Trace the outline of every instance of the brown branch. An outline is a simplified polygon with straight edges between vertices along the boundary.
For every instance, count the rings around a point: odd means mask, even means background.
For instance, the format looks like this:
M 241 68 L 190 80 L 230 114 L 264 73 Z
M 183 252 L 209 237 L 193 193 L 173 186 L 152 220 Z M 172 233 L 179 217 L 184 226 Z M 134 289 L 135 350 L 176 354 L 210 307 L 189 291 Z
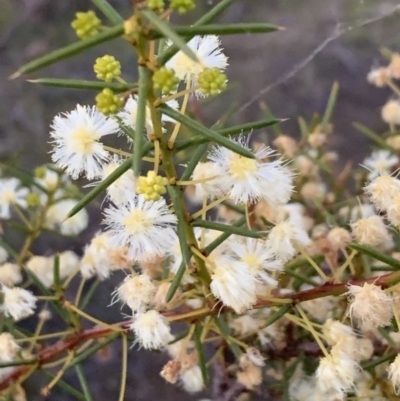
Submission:
M 365 283 L 374 283 L 379 286 L 386 288 L 400 281 L 400 271 L 398 271 L 380 276 L 362 280 L 352 280 L 345 283 L 333 284 L 327 283 L 318 287 L 303 291 L 281 295 L 280 294 L 274 295 L 274 298 L 281 299 L 292 299 L 294 304 L 331 295 L 343 295 L 347 290 L 349 284 L 356 285 L 362 285 Z M 38 367 L 50 361 L 66 351 L 74 349 L 81 343 L 87 340 L 105 337 L 113 332 L 113 326 L 127 331 L 133 321 L 129 320 L 105 327 L 101 327 L 97 326 L 93 328 L 81 331 L 64 340 L 60 340 L 54 344 L 39 351 L 36 357 Z M 196 310 L 184 310 L 165 312 L 162 314 L 172 322 L 185 321 L 193 321 L 198 319 L 203 316 L 221 313 L 221 309 L 217 307 L 211 308 L 204 307 Z M 21 365 L 0 381 L 0 391 L 5 389 L 28 371 L 32 365 Z M 253 308 L 260 308 L 283 304 L 264 300 L 259 300 Z M 228 307 L 223 310 L 229 311 Z

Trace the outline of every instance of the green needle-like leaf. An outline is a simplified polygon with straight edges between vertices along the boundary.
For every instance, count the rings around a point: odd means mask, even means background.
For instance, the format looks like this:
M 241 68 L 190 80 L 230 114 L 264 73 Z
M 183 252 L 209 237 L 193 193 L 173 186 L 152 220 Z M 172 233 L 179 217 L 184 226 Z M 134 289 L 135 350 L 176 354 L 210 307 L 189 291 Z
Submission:
M 182 261 L 174 277 L 173 281 L 172 281 L 166 296 L 166 303 L 167 303 L 172 300 L 177 290 L 178 289 L 184 274 L 186 270 L 186 264 L 182 259 Z
M 354 243 L 350 243 L 349 247 L 361 253 L 369 256 L 384 263 L 394 267 L 398 270 L 400 270 L 400 261 L 375 250 L 375 249 L 365 246 Z
M 337 100 L 338 96 L 339 86 L 339 82 L 335 81 L 332 87 L 332 88 L 328 102 L 322 121 L 322 126 L 326 129 L 328 128 L 328 124 L 330 123 Z
M 230 346 L 233 352 L 237 359 L 239 359 L 242 354 L 242 353 L 238 344 L 234 342 L 229 339 L 230 335 L 230 331 L 229 326 L 226 320 L 225 316 L 221 315 L 221 316 L 214 317 L 215 322 L 220 331 L 222 336 L 226 339 Z
M 219 135 L 224 137 L 237 135 L 243 133 L 250 132 L 256 129 L 263 128 L 274 125 L 282 121 L 278 119 L 264 119 L 248 123 L 239 125 L 222 129 L 215 130 L 215 135 Z M 206 138 L 200 138 L 198 137 L 193 139 L 177 140 L 175 144 L 175 148 L 179 151 L 183 150 L 189 147 L 197 146 L 210 141 Z
M 284 29 L 281 27 L 266 23 L 238 23 L 236 24 L 213 24 L 201 26 L 171 26 L 178 35 L 185 36 L 206 35 L 214 34 L 215 35 L 230 35 L 235 34 L 258 33 L 267 33 Z M 154 31 L 150 31 L 149 36 L 150 39 L 157 39 L 163 37 L 160 32 Z
M 92 395 L 82 368 L 79 364 L 75 366 L 75 369 L 78 377 L 84 394 L 87 401 L 94 401 L 94 399 Z
M 145 67 L 139 66 L 139 85 L 137 105 L 137 110 L 135 130 L 134 138 L 133 157 L 133 167 L 135 178 L 139 176 L 141 172 L 142 155 L 141 154 L 142 145 L 143 141 L 146 117 L 147 101 L 147 95 L 150 76 L 150 71 Z
M 203 382 L 205 386 L 207 385 L 208 381 L 208 374 L 207 369 L 204 352 L 203 346 L 201 342 L 202 326 L 199 324 L 197 324 L 194 333 L 195 344 L 198 357 L 199 364 L 201 371 Z
M 53 267 L 53 277 L 54 275 L 53 281 L 55 290 L 57 294 L 61 293 L 61 289 L 60 268 L 60 257 L 58 253 L 57 253 L 54 258 Z
M 227 239 L 232 235 L 232 233 L 226 232 L 222 234 L 209 244 L 205 249 L 205 254 L 208 255 L 220 245 Z M 233 224 L 232 227 L 241 227 L 246 222 L 246 218 L 247 217 L 243 216 Z
M 228 225 L 211 221 L 197 219 L 192 222 L 192 226 L 195 227 L 207 228 L 210 229 L 220 231 L 231 234 L 234 234 L 246 237 L 255 238 L 259 238 L 259 239 L 264 237 L 262 233 L 256 231 L 252 231 L 242 227 L 236 227 L 232 225 Z
M 290 304 L 286 304 L 282 306 L 270 316 L 268 318 L 263 325 L 263 328 L 265 328 L 271 325 L 281 318 L 283 316 L 291 309 L 292 305 Z
M 118 331 L 117 333 L 114 333 L 107 337 L 103 340 L 97 343 L 76 356 L 67 366 L 64 370 L 67 370 L 77 365 L 78 365 L 92 355 L 96 353 L 101 349 L 103 348 L 116 339 L 119 335 Z
M 69 89 L 80 89 L 100 91 L 106 88 L 110 89 L 116 93 L 124 92 L 137 87 L 137 83 L 120 83 L 108 82 L 94 81 L 84 80 L 64 79 L 42 78 L 32 80 L 28 80 L 28 82 L 40 84 L 45 86 L 66 88 Z
M 186 126 L 205 138 L 210 141 L 216 142 L 218 144 L 232 151 L 245 157 L 254 159 L 255 157 L 253 153 L 247 149 L 240 145 L 226 138 L 207 128 L 195 121 L 179 112 L 164 104 L 159 107 L 164 114 Z
M 19 77 L 20 75 L 32 72 L 77 54 L 87 49 L 116 38 L 124 34 L 124 28 L 122 24 L 108 29 L 90 38 L 78 41 L 33 60 L 22 67 L 9 78 L 13 79 Z
M 92 0 L 92 3 L 96 5 L 103 13 L 111 23 L 115 25 L 120 24 L 122 24 L 124 21 L 123 17 L 111 6 L 107 0 Z
M 386 149 L 393 150 L 393 149 L 389 144 L 388 145 L 384 139 L 372 130 L 364 125 L 360 123 L 354 121 L 353 125 L 357 130 L 369 138 L 376 142 L 378 146 L 384 149 Z
M 108 176 L 104 180 L 88 193 L 84 196 L 82 200 L 70 211 L 67 217 L 69 218 L 73 216 L 81 210 L 92 201 L 105 190 L 115 181 L 122 175 L 131 168 L 132 164 L 132 159 L 128 159 L 124 162 Z
M 185 54 L 190 58 L 195 61 L 197 61 L 197 57 L 193 50 L 186 44 L 185 40 L 183 40 L 181 36 L 174 31 L 171 26 L 158 17 L 151 9 L 145 9 L 140 12 L 153 24 L 153 28 L 159 32 L 168 39 Z
M 235 0 L 222 0 L 214 7 L 210 11 L 204 15 L 197 21 L 193 25 L 193 27 L 196 27 L 208 24 L 214 20 L 226 10 Z M 159 66 L 162 66 L 169 60 L 179 51 L 179 47 L 175 46 L 171 46 L 157 57 L 157 62 Z M 195 35 L 188 35 L 184 40 L 187 42 Z

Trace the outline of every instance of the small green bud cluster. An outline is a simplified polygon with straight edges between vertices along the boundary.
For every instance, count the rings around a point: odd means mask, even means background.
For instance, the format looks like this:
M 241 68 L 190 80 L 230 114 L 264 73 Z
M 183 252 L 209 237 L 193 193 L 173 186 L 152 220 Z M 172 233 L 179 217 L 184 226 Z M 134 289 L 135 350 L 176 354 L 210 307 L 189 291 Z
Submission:
M 94 67 L 94 71 L 96 75 L 97 79 L 102 80 L 109 82 L 116 78 L 120 77 L 121 73 L 121 65 L 119 61 L 114 58 L 116 57 L 109 55 L 105 55 L 105 56 L 97 58 Z
M 40 195 L 34 192 L 29 192 L 26 198 L 27 205 L 30 207 L 36 207 L 40 205 Z
M 154 73 L 153 78 L 153 84 L 155 89 L 161 90 L 164 94 L 168 94 L 176 90 L 179 80 L 176 76 L 174 69 L 169 69 L 165 67 L 161 67 L 159 70 Z
M 101 21 L 92 10 L 87 12 L 76 12 L 76 18 L 72 21 L 71 26 L 74 30 L 80 39 L 85 39 L 95 35 L 99 33 L 99 28 L 101 25 Z
M 170 5 L 171 9 L 177 11 L 181 14 L 184 14 L 189 11 L 195 7 L 195 1 L 193 0 L 170 0 Z
M 45 177 L 46 173 L 46 167 L 44 166 L 38 166 L 40 167 L 36 167 L 34 171 L 34 174 L 36 178 L 43 179 Z
M 165 0 L 148 0 L 147 3 L 148 7 L 153 10 L 156 10 L 160 12 L 164 11 L 165 6 L 164 1 Z
M 96 97 L 96 105 L 99 111 L 103 113 L 104 115 L 108 115 L 117 113 L 123 104 L 122 99 L 111 90 L 108 88 L 104 88 Z
M 227 76 L 219 68 L 215 67 L 213 68 L 207 68 L 202 71 L 199 75 L 198 79 L 198 83 L 200 87 L 201 92 L 206 95 L 215 95 L 219 93 L 225 89 L 227 84 Z
M 137 188 L 137 194 L 143 194 L 146 200 L 149 201 L 149 200 L 156 201 L 160 199 L 161 195 L 166 193 L 166 186 L 168 182 L 166 178 L 156 174 L 154 171 L 149 171 L 146 176 L 139 177 L 139 185 Z

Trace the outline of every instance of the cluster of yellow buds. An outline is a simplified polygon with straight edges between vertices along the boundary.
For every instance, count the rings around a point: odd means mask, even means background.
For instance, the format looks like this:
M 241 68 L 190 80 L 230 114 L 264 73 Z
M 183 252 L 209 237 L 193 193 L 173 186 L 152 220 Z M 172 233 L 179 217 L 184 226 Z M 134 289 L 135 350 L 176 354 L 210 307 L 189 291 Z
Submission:
M 177 11 L 181 14 L 185 14 L 187 12 L 191 10 L 195 7 L 195 1 L 193 0 L 170 0 L 170 5 L 171 9 Z
M 99 111 L 105 115 L 116 114 L 122 106 L 123 102 L 121 98 L 117 95 L 109 88 L 104 88 L 96 97 L 96 105 Z
M 139 185 L 137 188 L 137 194 L 143 194 L 146 200 L 150 200 L 155 201 L 160 199 L 161 195 L 166 194 L 166 187 L 168 183 L 166 178 L 156 174 L 154 171 L 149 171 L 146 176 L 139 177 Z
M 165 6 L 164 1 L 165 0 L 148 0 L 147 3 L 148 7 L 153 10 L 156 10 L 160 12 L 164 11 Z
M 96 59 L 94 66 L 94 71 L 96 75 L 97 79 L 102 80 L 109 82 L 116 78 L 120 77 L 121 73 L 121 66 L 120 62 L 110 55 L 106 55 Z
M 227 76 L 219 68 L 215 67 L 213 68 L 205 68 L 199 75 L 198 79 L 198 83 L 200 87 L 201 92 L 206 95 L 216 95 L 226 88 L 227 82 Z
M 94 11 L 90 11 L 86 12 L 76 12 L 76 18 L 72 21 L 71 26 L 74 30 L 80 39 L 85 39 L 95 35 L 99 33 L 99 29 L 101 25 L 101 21 L 96 15 Z
M 176 76 L 174 69 L 169 69 L 165 67 L 161 67 L 159 70 L 154 73 L 153 78 L 153 84 L 155 89 L 161 90 L 164 94 L 168 94 L 176 90 L 179 80 Z

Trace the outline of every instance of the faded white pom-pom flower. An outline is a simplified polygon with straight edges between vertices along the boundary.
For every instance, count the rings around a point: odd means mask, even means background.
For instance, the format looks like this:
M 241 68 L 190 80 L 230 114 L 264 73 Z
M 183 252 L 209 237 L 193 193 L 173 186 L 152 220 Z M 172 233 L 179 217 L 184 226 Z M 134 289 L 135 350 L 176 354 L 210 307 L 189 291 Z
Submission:
M 35 274 L 45 287 L 50 287 L 54 282 L 54 257 L 36 256 L 32 256 L 26 263 L 26 268 Z M 60 254 L 59 258 L 60 278 L 63 279 L 70 275 L 78 266 L 79 262 L 79 258 L 74 252 L 70 251 L 65 251 Z
M 221 167 L 218 163 L 208 162 L 201 163 L 201 162 L 196 165 L 191 178 L 193 181 L 202 180 L 214 177 L 214 178 L 205 182 L 195 184 L 195 190 L 196 188 L 195 196 L 200 203 L 204 197 L 211 198 L 217 197 L 221 195 L 221 189 L 218 182 L 217 178 L 221 177 L 222 171 Z
M 254 153 L 255 159 L 246 158 L 223 147 L 215 146 L 208 156 L 211 161 L 218 165 L 222 172 L 218 183 L 223 193 L 227 193 L 234 202 L 247 204 L 255 202 L 260 199 L 264 200 L 270 205 L 275 207 L 287 203 L 291 196 L 293 189 L 293 174 L 288 168 L 283 165 L 283 161 L 279 159 L 269 162 L 263 160 L 275 155 L 275 151 L 268 147 L 262 146 Z M 236 143 L 249 150 L 248 141 L 245 137 L 239 137 Z
M 52 160 L 56 163 L 58 167 L 65 169 L 66 173 L 74 179 L 78 178 L 80 174 L 84 173 L 89 180 L 98 177 L 101 172 L 101 166 L 107 159 L 109 154 L 104 148 L 100 140 L 104 136 L 117 133 L 119 129 L 117 122 L 101 113 L 94 107 L 80 106 L 79 104 L 76 109 L 70 112 L 64 113 L 55 117 L 51 126 L 52 130 L 50 134 L 54 147 L 52 156 Z
M 20 346 L 14 341 L 14 337 L 9 333 L 5 332 L 0 334 L 0 360 L 3 364 L 4 363 L 10 362 L 14 360 L 16 355 L 20 349 Z
M 388 371 L 389 379 L 391 380 L 394 390 L 397 396 L 399 394 L 400 386 L 400 354 L 398 354 L 395 359 L 389 366 L 387 370 Z
M 382 288 L 372 283 L 364 283 L 364 286 L 349 285 L 347 295 L 350 302 L 349 315 L 358 322 L 360 328 L 367 330 L 371 330 L 376 328 L 390 325 L 391 319 L 393 315 L 392 304 L 392 300 Z
M 19 180 L 15 178 L 7 178 L 5 179 L 0 179 L 0 219 L 9 219 L 11 216 L 11 210 L 13 205 L 18 206 L 22 208 L 26 208 L 27 206 L 26 198 L 29 192 L 28 188 L 21 188 L 20 185 L 21 184 Z
M 180 374 L 180 380 L 184 389 L 189 393 L 193 393 L 201 391 L 204 387 L 204 384 L 202 376 L 200 366 L 196 365 L 188 369 Z
M 352 239 L 350 232 L 345 229 L 341 227 L 335 227 L 329 231 L 327 235 L 327 238 L 334 250 L 344 249 L 351 241 Z
M 328 343 L 330 345 L 334 345 L 341 340 L 345 340 L 351 337 L 355 337 L 355 334 L 352 328 L 344 324 L 339 321 L 331 319 L 328 319 L 323 326 L 323 332 L 324 338 Z
M 364 191 L 369 197 L 372 202 L 378 210 L 386 211 L 387 209 L 392 203 L 393 198 L 400 194 L 400 181 L 396 178 L 392 176 L 388 175 L 380 175 L 372 180 L 369 184 L 364 187 Z
M 392 198 L 392 200 L 386 210 L 387 215 L 387 219 L 389 220 L 392 225 L 398 228 L 400 225 L 400 193 L 398 194 Z
M 149 276 L 142 274 L 134 276 L 130 275 L 125 278 L 123 282 L 113 293 L 113 297 L 112 304 L 121 301 L 129 306 L 133 312 L 143 312 L 145 309 L 153 304 L 157 289 Z
M 120 204 L 125 202 L 127 194 L 136 192 L 137 185 L 137 181 L 134 176 L 133 170 L 131 168 L 121 176 L 110 185 L 107 188 L 107 194 L 110 200 L 116 204 Z M 101 176 L 102 180 L 106 179 L 109 175 L 115 171 L 125 160 L 115 155 L 112 160 L 108 163 L 103 165 Z M 98 184 L 100 182 L 95 182 L 93 186 Z
M 66 219 L 69 212 L 76 206 L 78 202 L 76 200 L 68 199 L 59 202 L 49 208 L 46 214 L 46 226 L 51 229 L 54 229 L 58 227 L 63 235 L 72 236 L 78 235 L 81 232 L 87 227 L 89 221 L 89 217 L 87 212 L 85 209 L 81 209 L 80 211 L 70 218 Z
M 232 254 L 234 254 L 247 268 L 255 277 L 259 278 L 268 285 L 274 288 L 277 286 L 278 282 L 273 275 L 282 271 L 283 267 L 282 262 L 276 258 L 276 255 L 266 246 L 264 241 L 251 238 L 246 238 L 244 242 L 235 241 L 229 242 L 229 248 Z
M 216 261 L 216 267 L 211 276 L 212 282 L 211 280 L 210 288 L 213 294 L 222 301 L 223 304 L 230 307 L 235 310 L 236 313 L 241 313 L 252 306 L 256 301 L 256 280 L 254 276 L 244 264 L 238 262 L 228 258 L 221 258 Z
M 373 69 L 368 73 L 367 77 L 367 81 L 371 84 L 376 86 L 377 87 L 384 87 L 387 83 L 390 77 L 390 70 L 386 67 L 380 67 L 378 68 Z
M 147 349 L 158 349 L 164 346 L 173 339 L 168 322 L 165 317 L 155 310 L 151 310 L 144 313 L 139 313 L 134 316 L 134 320 L 130 327 L 130 328 L 136 335 L 140 345 Z
M 138 106 L 137 96 L 130 96 L 124 106 L 124 107 L 117 115 L 127 127 L 135 129 L 136 125 L 136 122 Z M 146 105 L 145 123 L 145 127 L 148 134 L 154 133 L 153 124 L 151 117 L 150 108 Z M 177 100 L 173 100 L 165 103 L 170 107 L 176 110 L 179 106 Z M 166 115 L 162 115 L 162 122 L 174 122 L 176 121 Z M 131 137 L 127 137 L 128 140 L 131 141 Z
M 306 231 L 290 220 L 286 220 L 275 225 L 270 231 L 266 242 L 266 246 L 271 249 L 274 254 L 283 262 L 286 262 L 293 258 L 298 252 L 296 246 L 303 247 L 309 245 L 311 241 Z
M 196 36 L 186 44 L 193 50 L 197 57 L 198 61 L 194 61 L 181 51 L 177 52 L 166 64 L 166 68 L 172 68 L 179 79 L 187 81 L 189 78 L 193 84 L 195 84 L 200 73 L 206 68 L 212 68 L 216 67 L 222 71 L 226 69 L 227 65 L 227 57 L 222 52 L 220 45 L 220 41 L 218 37 L 214 35 L 208 35 L 204 36 Z M 172 42 L 168 42 L 168 46 L 172 46 Z
M 399 163 L 399 159 L 397 155 L 393 154 L 390 150 L 378 150 L 373 152 L 370 156 L 364 159 L 363 164 L 369 171 L 368 178 L 372 179 L 377 176 L 382 175 L 389 175 L 394 167 Z
M 113 267 L 110 258 L 111 249 L 109 243 L 109 235 L 106 233 L 98 233 L 92 239 L 91 243 L 85 247 L 84 254 L 81 260 L 80 267 L 81 273 L 84 278 L 90 278 L 96 275 L 101 281 L 109 277 Z
M 21 270 L 20 268 L 17 264 L 11 263 L 6 263 L 0 266 L 0 283 L 8 287 L 12 287 L 16 284 L 20 283 L 22 280 Z
M 29 316 L 33 314 L 36 306 L 37 299 L 31 292 L 19 287 L 10 288 L 4 285 L 2 286 L 3 298 L 3 303 L 1 306 L 1 310 L 3 310 L 6 316 L 10 316 L 15 320 L 13 321 L 18 321 Z
M 389 100 L 382 108 L 381 115 L 383 120 L 388 124 L 396 125 L 400 125 L 400 101 L 396 100 Z
M 390 235 L 386 226 L 383 221 L 379 216 L 375 215 L 367 218 L 362 218 L 351 224 L 352 232 L 354 238 L 360 245 L 364 245 L 374 247 L 380 246 L 391 239 Z
M 118 207 L 111 206 L 105 210 L 105 223 L 109 227 L 110 243 L 113 246 L 128 246 L 128 258 L 139 261 L 145 260 L 152 256 L 162 256 L 170 252 L 176 238 L 174 227 L 177 221 L 176 216 L 170 212 L 163 198 L 157 201 L 146 201 L 143 195 L 130 194 L 125 204 Z
M 351 359 L 343 352 L 334 346 L 332 349 L 330 354 L 326 357 L 322 358 L 316 372 L 317 384 L 317 388 L 324 393 L 333 397 L 338 397 L 339 400 L 349 391 L 353 390 L 355 381 L 356 381 L 359 371 L 359 365 Z

